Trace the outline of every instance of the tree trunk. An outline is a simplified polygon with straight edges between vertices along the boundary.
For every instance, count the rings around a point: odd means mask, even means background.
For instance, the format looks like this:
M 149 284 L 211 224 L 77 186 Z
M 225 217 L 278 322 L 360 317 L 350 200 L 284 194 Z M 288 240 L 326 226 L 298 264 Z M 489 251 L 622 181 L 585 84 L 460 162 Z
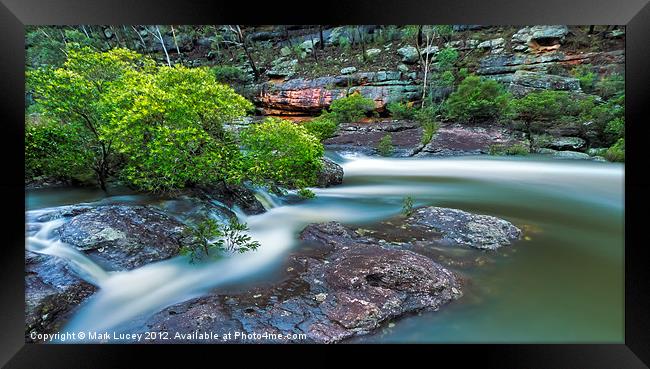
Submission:
M 246 44 L 246 40 L 241 29 L 239 25 L 237 25 L 236 28 L 236 32 L 237 36 L 247 58 L 252 69 L 254 74 L 255 80 L 258 80 L 260 75 L 250 52 Z
M 170 26 L 171 28 L 172 33 L 174 42 L 177 52 L 177 53 L 180 57 L 180 50 L 178 45 L 177 40 L 175 33 L 175 31 L 173 26 Z
M 319 26 L 320 45 L 320 49 L 323 50 L 324 48 L 324 44 L 323 29 L 323 25 Z
M 161 34 L 160 30 L 158 26 L 156 26 L 157 36 L 157 37 L 161 43 L 163 50 L 165 54 L 168 66 L 171 67 L 171 64 L 168 52 L 165 45 L 164 40 Z
M 361 26 L 358 26 L 357 29 L 359 37 L 359 42 L 361 46 L 362 50 L 362 59 L 365 63 L 366 59 L 366 56 L 364 40 L 363 35 L 361 30 Z

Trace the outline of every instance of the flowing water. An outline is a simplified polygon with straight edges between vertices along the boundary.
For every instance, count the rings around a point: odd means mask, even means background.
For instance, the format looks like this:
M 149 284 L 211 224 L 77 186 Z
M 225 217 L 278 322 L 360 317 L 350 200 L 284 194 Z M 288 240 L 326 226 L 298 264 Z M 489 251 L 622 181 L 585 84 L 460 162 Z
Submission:
M 314 189 L 317 198 L 296 204 L 284 204 L 281 199 L 261 191 L 257 196 L 268 209 L 266 213 L 245 218 L 253 237 L 263 244 L 257 251 L 205 264 L 189 264 L 185 258 L 179 257 L 123 272 L 105 272 L 82 254 L 55 239 L 51 231 L 62 222 L 41 224 L 40 230 L 28 238 L 29 249 L 70 259 L 82 277 L 99 286 L 99 291 L 83 305 L 66 327 L 67 331 L 128 329 L 162 308 L 220 288 L 263 280 L 277 274 L 283 255 L 300 244 L 295 240 L 298 233 L 308 223 L 334 220 L 363 227 L 400 213 L 404 196 L 412 196 L 416 206 L 434 205 L 493 215 L 509 220 L 524 230 L 525 238 L 513 245 L 491 254 L 475 250 L 455 250 L 468 260 L 485 258 L 488 263 L 467 267 L 450 267 L 467 280 L 463 297 L 440 310 L 405 317 L 385 326 L 375 334 L 354 339 L 358 342 L 623 342 L 624 222 L 624 168 L 621 164 L 554 160 L 533 157 L 513 158 L 472 157 L 432 159 L 384 159 L 359 156 L 335 157 L 345 171 L 344 184 L 326 189 Z M 27 194 L 28 220 L 49 207 L 66 204 L 95 201 L 102 203 L 145 203 L 171 209 L 168 202 L 150 197 L 125 193 L 105 199 L 99 191 L 62 189 L 43 191 L 31 191 Z

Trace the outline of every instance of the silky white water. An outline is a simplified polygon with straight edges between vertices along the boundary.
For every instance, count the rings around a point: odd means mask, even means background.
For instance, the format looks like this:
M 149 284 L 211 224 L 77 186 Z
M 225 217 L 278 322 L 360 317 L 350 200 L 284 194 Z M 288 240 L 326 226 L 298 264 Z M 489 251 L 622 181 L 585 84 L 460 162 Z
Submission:
M 430 205 L 450 207 L 502 217 L 525 229 L 533 229 L 528 238 L 505 253 L 491 256 L 494 262 L 490 267 L 456 270 L 471 281 L 464 297 L 438 312 L 406 317 L 390 328 L 359 340 L 365 342 L 571 342 L 588 339 L 603 342 L 616 342 L 622 340 L 623 318 L 623 193 L 624 170 L 621 164 L 524 158 L 385 159 L 356 156 L 339 159 L 345 172 L 344 185 L 314 190 L 318 197 L 296 204 L 283 204 L 281 199 L 261 191 L 257 196 L 269 210 L 264 214 L 246 217 L 239 214 L 251 229 L 250 235 L 261 243 L 259 250 L 203 264 L 190 264 L 183 256 L 122 272 L 105 272 L 80 252 L 58 241 L 51 231 L 62 224 L 60 220 L 42 224 L 39 232 L 27 239 L 29 249 L 68 259 L 75 263 L 82 277 L 99 286 L 98 292 L 83 304 L 66 327 L 66 331 L 128 329 L 165 307 L 221 288 L 266 278 L 276 272 L 283 258 L 292 248 L 300 247 L 296 234 L 308 223 L 334 220 L 355 225 L 372 223 L 399 213 L 404 196 L 412 196 L 417 206 Z M 28 209 L 37 209 L 56 205 L 100 200 L 104 203 L 145 203 L 158 206 L 159 202 L 151 197 L 136 195 L 102 198 L 100 193 L 81 193 L 77 200 L 70 192 L 61 197 L 64 201 L 57 203 L 57 190 L 28 192 Z

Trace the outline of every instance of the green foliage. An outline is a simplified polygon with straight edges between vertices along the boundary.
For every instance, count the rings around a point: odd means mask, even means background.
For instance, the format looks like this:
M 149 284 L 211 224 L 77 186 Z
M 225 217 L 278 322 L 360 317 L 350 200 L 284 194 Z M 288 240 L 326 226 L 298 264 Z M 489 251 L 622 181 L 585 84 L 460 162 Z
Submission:
M 181 250 L 181 254 L 189 255 L 191 263 L 200 260 L 210 257 L 217 257 L 224 252 L 231 252 L 243 253 L 249 251 L 255 250 L 260 246 L 259 242 L 254 240 L 246 233 L 249 229 L 245 223 L 240 223 L 235 216 L 230 219 L 228 224 L 222 225 L 218 223 L 215 219 L 209 217 L 194 226 L 184 228 L 184 235 L 188 240 Z
M 129 159 L 122 173 L 124 178 L 137 187 L 149 191 L 164 192 L 197 184 L 206 184 L 219 181 L 238 182 L 242 179 L 239 151 L 232 136 L 223 130 L 222 123 L 243 116 L 253 105 L 227 86 L 217 83 L 208 69 L 202 68 L 170 67 L 162 66 L 153 75 L 140 75 L 124 81 L 118 93 L 111 97 L 121 108 L 113 112 L 109 133 L 116 138 L 115 147 Z
M 375 107 L 373 100 L 365 97 L 358 93 L 354 93 L 349 96 L 337 99 L 333 101 L 330 107 L 330 110 L 334 115 L 338 123 L 349 122 L 356 122 L 363 118 L 368 112 L 372 111 Z
M 307 131 L 321 141 L 333 136 L 337 129 L 337 123 L 336 119 L 332 113 L 324 112 L 321 115 L 303 124 Z
M 135 187 L 149 191 L 168 191 L 194 184 L 224 180 L 237 182 L 242 178 L 238 150 L 231 137 L 223 131 L 222 123 L 246 114 L 253 105 L 228 87 L 216 82 L 213 74 L 207 68 L 195 68 L 158 66 L 150 59 L 125 49 L 113 49 L 107 52 L 95 52 L 91 49 L 70 50 L 67 60 L 61 68 L 36 70 L 27 74 L 37 99 L 48 115 L 57 121 L 85 128 L 84 145 L 92 158 L 92 168 L 96 173 L 102 188 L 107 177 L 117 170 L 117 164 L 123 165 L 121 175 Z M 126 159 L 123 164 L 118 158 Z
M 619 97 L 625 93 L 625 80 L 624 75 L 615 73 L 604 77 L 596 83 L 596 91 L 602 98 L 609 99 Z
M 26 64 L 28 68 L 36 68 L 48 66 L 53 67 L 61 66 L 65 61 L 69 50 L 90 47 L 98 50 L 106 45 L 98 38 L 88 37 L 79 29 L 68 27 L 53 26 L 49 27 L 39 26 L 27 26 L 25 35 L 26 53 Z
M 543 90 L 545 91 L 532 92 L 521 98 L 514 100 L 512 104 L 515 113 L 522 119 L 529 121 L 557 119 L 564 115 L 568 115 L 576 111 L 576 102 L 568 92 L 564 91 L 559 91 Z
M 72 124 L 63 124 L 48 120 L 40 121 L 27 117 L 25 132 L 25 174 L 28 179 L 40 176 L 44 176 L 81 181 L 87 181 L 92 178 L 93 173 L 89 170 L 91 158 L 84 146 L 86 139 L 83 127 Z
M 579 65 L 572 70 L 571 74 L 580 81 L 580 85 L 583 92 L 588 93 L 593 93 L 596 83 L 597 79 L 597 75 L 593 71 L 591 65 Z
M 410 105 L 406 103 L 398 102 L 390 102 L 386 107 L 389 112 L 394 119 L 402 120 L 406 120 L 413 119 L 416 114 L 416 110 Z
M 394 147 L 392 142 L 392 138 L 390 134 L 385 134 L 379 142 L 377 148 L 378 153 L 383 156 L 390 156 L 392 155 L 394 151 Z
M 230 84 L 242 84 L 248 82 L 249 76 L 241 69 L 237 67 L 224 65 L 225 66 L 218 66 L 212 67 L 212 72 L 214 75 L 215 79 L 219 82 Z
M 413 212 L 414 201 L 412 197 L 408 196 L 403 199 L 402 212 L 402 214 L 407 217 L 411 215 Z
M 418 109 L 415 115 L 415 119 L 420 123 L 423 128 L 423 133 L 421 138 L 421 142 L 424 146 L 429 143 L 439 128 L 439 124 L 437 120 L 437 116 L 439 112 L 439 106 L 431 105 Z
M 262 123 L 251 125 L 241 132 L 241 142 L 245 150 L 244 155 L 247 177 L 257 183 L 264 184 L 267 180 L 279 186 L 291 188 L 302 188 L 315 184 L 318 172 L 322 169 L 321 157 L 324 151 L 322 144 L 305 127 L 286 120 L 275 118 L 267 118 Z
M 107 131 L 116 112 L 121 109 L 115 95 L 124 80 L 155 69 L 154 62 L 134 52 L 124 49 L 114 49 L 108 52 L 96 52 L 89 48 L 83 48 L 78 50 L 69 50 L 67 59 L 61 68 L 46 68 L 28 71 L 27 76 L 28 85 L 33 89 L 36 102 L 41 105 L 47 117 L 59 122 L 85 128 L 86 134 L 81 137 L 85 139 L 82 146 L 88 149 L 88 154 L 92 159 L 92 168 L 103 188 L 107 177 L 116 166 L 117 157 L 113 144 L 116 139 Z
M 493 80 L 487 79 L 482 79 L 477 76 L 469 76 L 461 82 L 456 91 L 452 93 L 446 101 L 445 108 L 447 118 L 460 120 L 466 122 L 471 122 L 484 121 L 492 119 L 498 120 L 508 114 L 511 97 L 499 83 Z
M 621 137 L 618 141 L 605 152 L 605 158 L 610 161 L 621 162 L 625 162 L 625 139 Z
M 444 48 L 439 51 L 436 57 L 438 69 L 441 71 L 450 71 L 455 65 L 458 59 L 459 55 L 457 50 L 453 48 Z
M 501 144 L 494 144 L 489 146 L 489 155 L 518 155 L 522 156 L 524 155 L 528 155 L 530 151 L 529 148 L 522 144 L 505 145 Z
M 316 196 L 314 192 L 306 188 L 301 188 L 300 190 L 299 188 L 298 195 L 301 197 L 307 199 L 311 199 L 315 197 Z

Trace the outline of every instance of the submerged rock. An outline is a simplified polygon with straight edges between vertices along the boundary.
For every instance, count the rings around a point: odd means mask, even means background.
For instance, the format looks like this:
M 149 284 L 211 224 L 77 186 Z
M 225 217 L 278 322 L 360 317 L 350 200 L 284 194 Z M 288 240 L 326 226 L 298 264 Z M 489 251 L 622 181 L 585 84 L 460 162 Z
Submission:
M 445 304 L 461 296 L 460 281 L 451 271 L 427 258 L 414 252 L 383 247 L 373 239 L 364 237 L 336 222 L 308 225 L 299 236 L 314 248 L 306 248 L 290 257 L 290 277 L 273 286 L 229 295 L 211 295 L 191 300 L 168 308 L 153 316 L 146 324 L 145 330 L 179 332 L 209 331 L 223 333 L 233 330 L 244 334 L 237 342 L 307 342 L 328 343 L 337 342 L 354 336 L 368 333 L 377 328 L 384 322 L 408 313 L 423 310 L 437 310 Z M 245 339 L 251 333 L 286 334 L 304 334 L 285 340 L 262 337 L 256 340 Z
M 106 268 L 113 270 L 133 269 L 152 262 L 167 259 L 177 254 L 180 249 L 182 236 L 183 224 L 176 220 L 169 217 L 158 210 L 147 206 L 106 205 L 108 206 L 99 206 L 74 217 L 62 227 L 60 232 L 61 240 L 84 252 Z
M 341 184 L 343 181 L 343 177 L 344 173 L 342 167 L 331 160 L 326 158 L 322 158 L 323 167 L 318 174 L 317 181 L 317 187 L 328 187 L 334 185 Z
M 428 231 L 433 231 L 439 234 L 439 242 L 447 244 L 468 246 L 474 248 L 488 250 L 492 250 L 509 245 L 515 240 L 519 239 L 522 231 L 508 221 L 492 216 L 475 214 L 456 209 L 436 207 L 425 207 L 416 210 L 410 216 L 405 219 L 404 224 L 410 227 L 426 227 Z

